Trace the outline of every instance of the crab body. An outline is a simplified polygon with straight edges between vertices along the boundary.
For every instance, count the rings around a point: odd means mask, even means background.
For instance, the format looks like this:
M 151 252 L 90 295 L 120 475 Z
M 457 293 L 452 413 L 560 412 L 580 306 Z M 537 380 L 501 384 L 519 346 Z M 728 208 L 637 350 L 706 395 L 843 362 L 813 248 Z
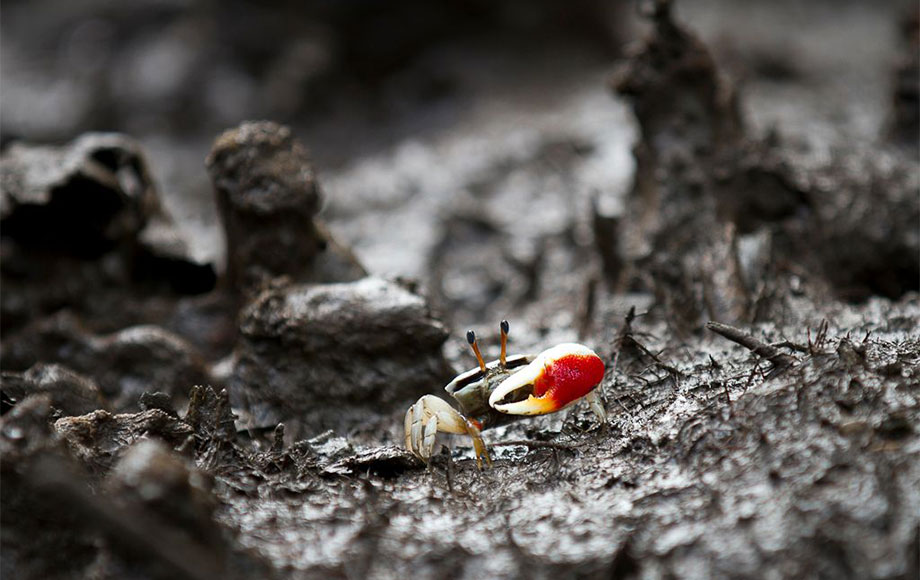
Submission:
M 532 362 L 534 358 L 532 355 L 516 355 L 508 358 L 506 366 L 502 367 L 499 360 L 488 362 L 485 374 L 477 367 L 460 374 L 445 386 L 445 390 L 456 402 L 462 414 L 478 423 L 481 429 L 486 429 L 506 424 L 520 418 L 520 417 L 500 412 L 489 405 L 490 396 L 503 381 Z
M 557 412 L 583 399 L 587 400 L 600 420 L 606 420 L 606 413 L 594 390 L 604 376 L 604 362 L 588 347 L 573 343 L 560 344 L 535 355 L 519 355 L 505 356 L 508 324 L 502 321 L 502 354 L 500 359 L 485 363 L 475 342 L 475 335 L 471 330 L 467 335 L 471 346 L 476 354 L 479 366 L 459 375 L 444 387 L 460 408 L 459 412 L 442 399 L 429 395 L 424 396 L 407 411 L 405 421 L 406 447 L 426 463 L 432 453 L 437 432 L 467 434 L 472 438 L 478 464 L 490 461 L 479 431 L 516 420 L 525 415 L 539 415 Z

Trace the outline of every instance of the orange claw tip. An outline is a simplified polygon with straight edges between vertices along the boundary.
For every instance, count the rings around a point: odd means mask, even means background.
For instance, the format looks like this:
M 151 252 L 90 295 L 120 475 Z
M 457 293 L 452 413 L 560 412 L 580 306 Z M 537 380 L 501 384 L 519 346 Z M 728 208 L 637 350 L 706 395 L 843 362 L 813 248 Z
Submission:
M 521 415 L 539 415 L 558 411 L 582 398 L 593 390 L 602 380 L 604 373 L 604 364 L 594 351 L 580 344 L 568 343 L 556 346 L 541 353 L 526 367 L 510 376 L 497 387 L 490 396 L 489 405 L 502 413 Z M 532 393 L 526 399 L 508 403 L 499 403 L 516 390 L 532 387 Z

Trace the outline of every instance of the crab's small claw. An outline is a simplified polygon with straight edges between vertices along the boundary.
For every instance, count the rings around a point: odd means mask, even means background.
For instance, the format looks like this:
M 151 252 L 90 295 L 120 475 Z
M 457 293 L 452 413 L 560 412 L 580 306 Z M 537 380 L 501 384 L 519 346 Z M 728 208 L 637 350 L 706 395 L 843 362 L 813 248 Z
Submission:
M 502 413 L 518 415 L 538 415 L 556 412 L 588 395 L 602 380 L 604 373 L 604 362 L 594 351 L 580 344 L 568 343 L 558 345 L 539 354 L 529 365 L 505 379 L 490 395 L 489 405 Z
M 406 448 L 428 464 L 433 452 L 437 433 L 441 432 L 470 435 L 473 443 L 478 467 L 482 469 L 484 461 L 491 466 L 491 460 L 480 434 L 480 425 L 457 411 L 445 401 L 430 395 L 425 395 L 409 408 L 406 414 L 404 423 Z

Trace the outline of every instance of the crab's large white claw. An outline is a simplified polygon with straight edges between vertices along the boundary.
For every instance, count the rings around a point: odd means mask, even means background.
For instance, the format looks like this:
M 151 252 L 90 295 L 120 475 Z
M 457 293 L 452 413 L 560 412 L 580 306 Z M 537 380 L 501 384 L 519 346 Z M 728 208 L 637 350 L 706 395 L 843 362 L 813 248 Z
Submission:
M 529 364 L 503 381 L 490 395 L 489 405 L 502 413 L 518 415 L 538 415 L 552 413 L 560 410 L 588 395 L 602 380 L 604 373 L 604 364 L 594 351 L 583 345 L 572 343 L 564 343 L 542 352 Z M 533 390 L 526 399 L 513 402 L 501 403 L 508 395 L 523 389 Z

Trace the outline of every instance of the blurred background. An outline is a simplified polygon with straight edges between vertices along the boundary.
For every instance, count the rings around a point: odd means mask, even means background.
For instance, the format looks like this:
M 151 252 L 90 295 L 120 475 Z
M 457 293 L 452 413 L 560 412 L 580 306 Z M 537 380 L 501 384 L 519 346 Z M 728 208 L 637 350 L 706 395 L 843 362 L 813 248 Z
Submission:
M 340 241 L 352 248 L 370 273 L 422 279 L 441 304 L 465 323 L 497 319 L 527 290 L 496 269 L 522 268 L 546 258 L 545 240 L 552 236 L 589 237 L 590 198 L 597 198 L 602 212 L 617 213 L 631 184 L 636 125 L 630 109 L 611 92 L 608 81 L 618 59 L 645 31 L 635 3 L 588 0 L 561 2 L 454 0 L 434 4 L 420 0 L 279 2 L 148 0 L 129 2 L 51 0 L 8 1 L 3 4 L 0 125 L 3 141 L 64 142 L 87 130 L 122 131 L 140 140 L 164 202 L 201 260 L 222 263 L 223 241 L 203 161 L 216 135 L 246 119 L 270 119 L 289 125 L 310 150 L 326 200 L 322 215 Z M 912 2 L 831 2 L 688 0 L 676 4 L 678 18 L 701 36 L 741 93 L 742 116 L 755 136 L 775 131 L 822 163 L 838 144 L 883 139 L 893 108 L 897 66 L 907 51 Z M 500 237 L 505 257 L 497 261 L 487 255 Z

